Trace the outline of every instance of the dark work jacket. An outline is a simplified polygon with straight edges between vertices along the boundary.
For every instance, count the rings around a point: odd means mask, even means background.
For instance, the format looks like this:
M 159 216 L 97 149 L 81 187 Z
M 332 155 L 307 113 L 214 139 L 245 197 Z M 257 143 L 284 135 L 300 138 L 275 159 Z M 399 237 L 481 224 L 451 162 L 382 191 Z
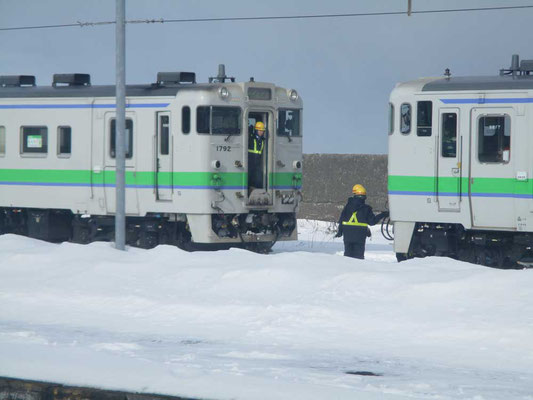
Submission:
M 340 216 L 338 232 L 344 236 L 344 242 L 355 242 L 364 243 L 367 237 L 368 225 L 372 226 L 378 223 L 387 213 L 374 214 L 371 207 L 365 203 L 365 198 L 354 196 L 349 199 Z M 350 222 L 351 221 L 352 225 L 343 224 L 343 222 Z M 354 222 L 361 224 L 362 225 L 353 225 Z M 356 214 L 355 218 L 353 217 L 355 212 Z
M 248 151 L 249 161 L 250 162 L 256 165 L 260 165 L 264 148 L 265 137 L 261 137 L 254 132 L 249 135 Z

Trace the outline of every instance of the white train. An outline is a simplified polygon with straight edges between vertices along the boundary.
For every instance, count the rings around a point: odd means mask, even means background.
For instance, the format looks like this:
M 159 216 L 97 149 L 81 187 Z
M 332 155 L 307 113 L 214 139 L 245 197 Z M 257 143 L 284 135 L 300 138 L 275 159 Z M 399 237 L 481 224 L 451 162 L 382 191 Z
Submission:
M 390 95 L 390 112 L 388 186 L 390 211 L 395 230 L 395 250 L 399 259 L 432 255 L 442 255 L 495 267 L 532 266 L 533 259 L 533 60 L 520 61 L 515 54 L 510 68 L 501 70 L 498 77 L 451 77 L 448 70 L 443 78 L 429 78 L 398 84 Z
M 227 77 L 221 64 L 218 76 L 202 84 L 196 83 L 196 74 L 188 72 L 159 73 L 156 84 L 128 85 L 126 91 L 126 187 L 127 243 L 148 248 L 163 242 L 187 247 L 189 243 L 242 245 L 256 249 L 267 249 L 277 240 L 296 239 L 296 214 L 301 196 L 302 160 L 302 101 L 297 92 L 254 80 L 238 83 Z M 51 241 L 69 240 L 85 243 L 96 240 L 113 240 L 115 203 L 115 86 L 91 86 L 89 74 L 56 74 L 52 86 L 36 86 L 34 76 L 0 76 L 0 233 L 12 232 Z M 263 155 L 263 190 L 248 187 L 248 148 L 249 130 L 258 120 L 266 124 L 267 132 Z

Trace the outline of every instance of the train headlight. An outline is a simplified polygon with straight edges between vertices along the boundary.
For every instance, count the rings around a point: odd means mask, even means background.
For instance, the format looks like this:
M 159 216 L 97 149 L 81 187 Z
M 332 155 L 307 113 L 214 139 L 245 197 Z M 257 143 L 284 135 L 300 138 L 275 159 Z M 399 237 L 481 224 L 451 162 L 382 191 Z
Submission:
M 302 165 L 301 161 L 294 161 L 293 164 L 293 168 L 295 169 L 299 169 L 303 166 Z
M 291 90 L 288 90 L 288 96 L 291 101 L 295 101 L 297 100 L 299 96 L 297 91 L 293 89 L 289 89 Z
M 214 169 L 219 169 L 221 166 L 221 164 L 219 160 L 213 160 L 211 164 Z
M 218 92 L 219 92 L 219 96 L 223 99 L 228 99 L 230 94 L 229 90 L 225 87 L 221 87 Z

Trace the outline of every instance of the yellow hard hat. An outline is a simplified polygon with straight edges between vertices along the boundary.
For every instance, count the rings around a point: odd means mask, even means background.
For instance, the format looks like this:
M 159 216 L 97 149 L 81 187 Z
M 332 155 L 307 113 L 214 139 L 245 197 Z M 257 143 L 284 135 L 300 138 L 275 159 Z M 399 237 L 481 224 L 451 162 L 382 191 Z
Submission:
M 256 122 L 255 126 L 255 130 L 264 131 L 265 131 L 265 124 L 263 122 L 259 121 L 257 122 Z
M 352 190 L 353 194 L 361 196 L 366 196 L 366 190 L 362 185 L 358 184 L 357 184 L 353 186 Z

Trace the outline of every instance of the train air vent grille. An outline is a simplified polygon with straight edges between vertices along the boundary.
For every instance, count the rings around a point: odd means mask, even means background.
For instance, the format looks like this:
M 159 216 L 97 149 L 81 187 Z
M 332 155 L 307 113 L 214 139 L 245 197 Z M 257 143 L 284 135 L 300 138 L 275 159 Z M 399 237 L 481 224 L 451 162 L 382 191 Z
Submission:
M 0 87 L 20 87 L 29 86 L 31 87 L 36 86 L 35 76 L 27 75 L 11 75 L 9 76 L 0 76 Z

